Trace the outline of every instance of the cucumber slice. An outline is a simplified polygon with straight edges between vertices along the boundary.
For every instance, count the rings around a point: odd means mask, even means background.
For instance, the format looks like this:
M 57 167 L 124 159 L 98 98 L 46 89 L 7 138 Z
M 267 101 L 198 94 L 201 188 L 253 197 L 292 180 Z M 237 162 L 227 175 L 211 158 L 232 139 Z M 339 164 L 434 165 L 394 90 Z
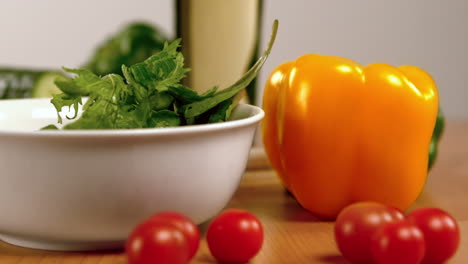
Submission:
M 35 82 L 32 88 L 31 93 L 31 97 L 34 98 L 43 98 L 52 97 L 53 94 L 61 93 L 61 92 L 57 87 L 54 82 L 56 78 L 63 75 L 57 72 L 44 72 Z

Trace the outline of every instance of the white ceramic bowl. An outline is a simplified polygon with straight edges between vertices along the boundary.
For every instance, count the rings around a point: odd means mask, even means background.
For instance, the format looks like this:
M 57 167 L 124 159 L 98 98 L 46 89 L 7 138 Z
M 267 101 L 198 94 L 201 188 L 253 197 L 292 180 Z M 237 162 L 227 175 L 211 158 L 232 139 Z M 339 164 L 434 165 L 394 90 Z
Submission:
M 170 128 L 122 130 L 64 131 L 37 131 L 43 126 L 56 122 L 57 114 L 49 99 L 0 100 L 0 239 L 13 244 L 28 247 L 55 250 L 96 250 L 120 248 L 133 227 L 150 215 L 163 210 L 175 210 L 184 213 L 199 224 L 216 215 L 228 202 L 237 188 L 244 171 L 255 130 L 264 113 L 260 108 L 242 103 L 233 110 L 231 122 Z

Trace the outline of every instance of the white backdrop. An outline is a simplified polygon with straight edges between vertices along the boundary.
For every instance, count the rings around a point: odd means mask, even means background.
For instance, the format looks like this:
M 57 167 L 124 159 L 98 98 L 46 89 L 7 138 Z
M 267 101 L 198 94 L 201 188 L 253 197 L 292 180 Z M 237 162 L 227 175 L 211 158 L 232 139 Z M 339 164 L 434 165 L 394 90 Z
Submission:
M 270 31 L 271 22 L 277 17 L 280 21 L 280 31 L 272 54 L 264 68 L 259 81 L 260 90 L 269 73 L 276 65 L 306 53 L 322 53 L 349 57 L 363 64 L 375 62 L 383 62 L 396 65 L 405 64 L 413 64 L 425 69 L 432 74 L 438 84 L 443 108 L 448 118 L 468 120 L 468 65 L 468 0 L 462 0 L 287 0 L 264 0 L 264 10 L 262 40 L 263 45 Z M 62 66 L 77 67 L 88 57 L 91 50 L 110 33 L 128 21 L 143 20 L 158 24 L 170 36 L 174 36 L 174 9 L 172 0 L 134 0 L 130 1 L 114 0 L 82 0 L 78 1 L 64 0 L 0 0 L 0 66 L 11 65 L 56 68 Z

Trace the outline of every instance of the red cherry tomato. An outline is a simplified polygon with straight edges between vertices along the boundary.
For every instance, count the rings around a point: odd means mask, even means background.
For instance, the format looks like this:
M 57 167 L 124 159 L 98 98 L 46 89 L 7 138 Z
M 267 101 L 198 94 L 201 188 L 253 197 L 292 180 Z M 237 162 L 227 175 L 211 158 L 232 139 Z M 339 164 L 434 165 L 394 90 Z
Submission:
M 208 228 L 206 237 L 209 249 L 212 255 L 220 262 L 246 262 L 255 256 L 260 250 L 262 246 L 264 237 L 262 225 L 258 218 L 252 214 L 246 211 L 238 209 L 228 209 L 217 216 L 210 224 Z
M 199 230 L 197 226 L 191 219 L 184 215 L 180 213 L 176 212 L 167 211 L 165 212 L 161 212 L 154 215 L 149 219 L 151 220 L 155 219 L 157 220 L 159 219 L 168 221 L 175 225 L 176 227 L 180 228 L 183 232 L 187 240 L 189 248 L 189 259 L 192 259 L 196 253 L 199 247 L 200 239 L 200 234 Z
M 129 237 L 126 244 L 126 253 L 129 263 L 130 264 L 148 264 L 152 263 L 165 264 L 186 264 L 189 259 L 189 247 L 185 235 L 179 228 L 167 221 L 153 219 L 153 220 L 144 222 L 135 228 Z
M 373 237 L 372 246 L 372 253 L 377 264 L 419 264 L 424 257 L 425 251 L 425 247 L 424 236 L 421 230 L 413 223 L 406 221 L 395 222 L 386 224 L 380 228 Z
M 335 238 L 338 247 L 343 256 L 353 263 L 372 263 L 373 259 L 371 248 L 372 237 L 378 228 L 386 224 L 404 219 L 404 215 L 398 210 L 392 207 L 373 202 L 361 202 L 350 205 L 341 211 L 336 220 L 334 231 L 335 231 Z
M 459 246 L 460 238 L 460 232 L 456 220 L 446 212 L 440 209 L 434 208 L 421 208 L 413 211 L 407 215 L 407 219 L 416 225 L 417 225 L 424 235 L 426 246 L 426 254 L 422 263 L 438 264 L 443 263 L 454 255 Z

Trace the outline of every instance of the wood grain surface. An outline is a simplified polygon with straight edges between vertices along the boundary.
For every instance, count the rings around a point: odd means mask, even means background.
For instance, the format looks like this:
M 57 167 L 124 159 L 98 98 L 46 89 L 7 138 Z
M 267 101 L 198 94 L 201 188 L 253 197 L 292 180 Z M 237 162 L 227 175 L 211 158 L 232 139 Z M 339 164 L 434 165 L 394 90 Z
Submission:
M 257 149 L 252 154 L 252 158 L 239 189 L 228 206 L 247 209 L 255 214 L 262 220 L 265 230 L 265 242 L 261 252 L 249 263 L 286 263 L 290 264 L 299 263 L 349 263 L 340 256 L 333 239 L 333 223 L 321 221 L 303 209 L 285 192 L 261 151 Z M 428 206 L 440 207 L 453 214 L 459 222 L 462 234 L 461 246 L 457 254 L 450 262 L 458 264 L 468 263 L 468 123 L 449 122 L 440 147 L 439 159 L 429 176 L 425 189 L 412 208 Z M 103 252 L 76 252 L 70 253 L 45 251 L 22 248 L 0 242 L 0 263 L 15 264 L 123 264 L 127 263 L 123 251 Z M 191 263 L 216 263 L 207 250 L 206 243 L 203 239 L 199 252 Z M 208 224 L 200 226 L 204 234 Z

